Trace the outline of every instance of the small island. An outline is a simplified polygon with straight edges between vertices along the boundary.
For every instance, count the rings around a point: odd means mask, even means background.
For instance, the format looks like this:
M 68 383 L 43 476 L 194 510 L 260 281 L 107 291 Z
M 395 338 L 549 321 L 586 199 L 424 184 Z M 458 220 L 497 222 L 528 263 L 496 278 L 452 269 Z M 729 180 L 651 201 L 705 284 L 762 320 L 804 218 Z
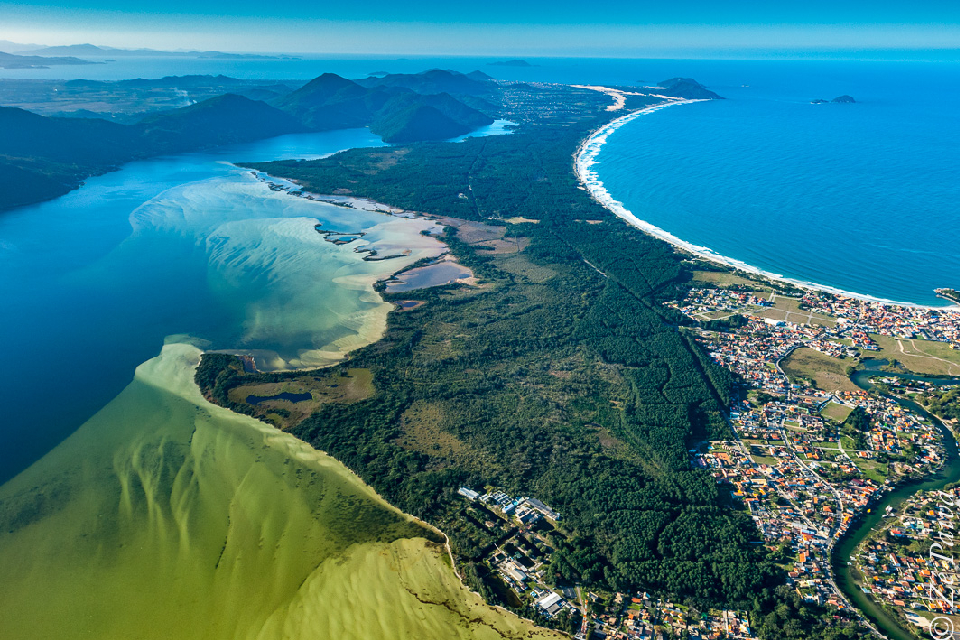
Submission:
M 489 63 L 489 66 L 497 66 L 510 67 L 527 68 L 535 66 L 531 64 L 525 60 L 521 59 L 512 59 L 508 60 L 496 61 Z
M 853 104 L 857 101 L 851 96 L 847 95 L 843 95 L 834 98 L 831 100 L 821 99 L 817 99 L 811 100 L 811 104 L 826 104 L 830 103 L 839 104 Z

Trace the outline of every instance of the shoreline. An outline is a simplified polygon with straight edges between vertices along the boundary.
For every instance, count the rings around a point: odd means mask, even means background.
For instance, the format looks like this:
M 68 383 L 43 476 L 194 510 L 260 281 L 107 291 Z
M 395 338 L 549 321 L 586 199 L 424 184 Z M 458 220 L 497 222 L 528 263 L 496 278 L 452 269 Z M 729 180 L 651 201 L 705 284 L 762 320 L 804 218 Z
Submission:
M 960 304 L 954 303 L 943 306 L 897 301 L 849 291 L 823 284 L 791 278 L 765 270 L 737 259 L 723 255 L 705 246 L 697 245 L 681 239 L 667 231 L 638 217 L 608 192 L 594 167 L 601 150 L 609 136 L 622 126 L 640 117 L 669 107 L 707 101 L 706 99 L 685 99 L 667 102 L 642 108 L 608 122 L 592 133 L 579 146 L 574 156 L 574 171 L 578 180 L 596 202 L 632 226 L 671 245 L 675 248 L 704 260 L 753 275 L 805 289 L 824 292 L 873 303 L 937 311 L 960 311 Z

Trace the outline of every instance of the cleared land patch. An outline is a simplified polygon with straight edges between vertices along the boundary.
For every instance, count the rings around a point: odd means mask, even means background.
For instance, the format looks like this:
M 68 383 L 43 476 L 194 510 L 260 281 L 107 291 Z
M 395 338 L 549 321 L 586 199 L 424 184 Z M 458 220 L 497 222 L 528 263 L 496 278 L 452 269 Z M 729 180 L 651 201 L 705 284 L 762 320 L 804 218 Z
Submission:
M 506 233 L 506 227 L 502 226 L 493 226 L 480 222 L 470 221 L 458 218 L 446 217 L 437 217 L 436 220 L 445 226 L 456 228 L 457 232 L 457 238 L 464 243 L 471 244 L 481 243 L 502 238 Z
M 852 411 L 851 407 L 833 402 L 830 402 L 825 405 L 821 412 L 821 416 L 825 417 L 836 422 L 840 423 L 844 422 Z
M 871 334 L 871 338 L 875 340 L 880 347 L 880 352 L 875 352 L 878 357 L 900 361 L 905 367 L 918 374 L 952 376 L 960 375 L 960 350 L 952 349 L 948 343 L 918 339 L 905 339 Z
M 829 392 L 838 391 L 858 391 L 859 389 L 849 378 L 846 373 L 846 368 L 857 361 L 834 358 L 810 348 L 799 348 L 781 362 L 781 366 L 792 381 L 799 378 L 812 380 L 819 389 Z
M 477 252 L 483 255 L 515 254 L 523 251 L 529 244 L 531 240 L 529 237 L 508 237 L 501 239 L 493 240 L 485 242 L 476 246 Z
M 325 404 L 332 403 L 353 403 L 370 397 L 374 391 L 371 371 L 365 368 L 345 369 L 345 375 L 338 369 L 318 375 L 304 375 L 280 381 L 241 385 L 230 389 L 228 395 L 229 401 L 253 407 L 252 415 L 269 421 L 279 428 L 290 429 Z M 298 396 L 308 395 L 309 399 L 294 401 L 279 396 Z
M 763 291 L 768 292 L 771 290 L 767 287 L 763 287 L 760 283 L 753 281 L 731 272 L 723 272 L 703 271 L 697 270 L 692 272 L 692 277 L 694 281 L 703 282 L 707 282 L 723 286 L 740 285 L 755 287 L 757 291 Z
M 810 325 L 815 324 L 831 328 L 836 325 L 836 320 L 827 315 L 807 310 L 800 309 L 800 301 L 795 298 L 776 296 L 773 301 L 774 307 L 766 308 L 756 314 L 761 317 L 804 325 Z

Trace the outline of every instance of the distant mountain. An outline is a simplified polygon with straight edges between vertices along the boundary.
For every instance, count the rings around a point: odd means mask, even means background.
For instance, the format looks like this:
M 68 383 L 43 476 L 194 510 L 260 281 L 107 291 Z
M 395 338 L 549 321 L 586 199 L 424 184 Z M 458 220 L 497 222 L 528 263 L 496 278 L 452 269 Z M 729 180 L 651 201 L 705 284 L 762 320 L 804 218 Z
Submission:
M 425 96 L 407 92 L 394 96 L 378 111 L 369 128 L 388 142 L 399 143 L 448 139 L 464 134 L 493 122 L 492 118 L 464 104 L 446 93 Z
M 270 102 L 281 98 L 292 93 L 294 89 L 284 84 L 277 83 L 277 84 L 250 87 L 246 88 L 239 88 L 233 91 L 233 93 L 255 100 L 266 102 Z
M 280 55 L 280 56 L 246 53 L 229 53 L 217 51 L 167 51 L 142 48 L 138 49 L 123 49 L 98 46 L 88 43 L 72 45 L 44 47 L 28 50 L 27 53 L 39 56 L 60 56 L 64 55 L 113 58 L 134 56 L 139 57 L 191 57 L 213 59 L 250 59 L 254 60 L 277 59 L 296 59 L 289 56 Z
M 33 50 L 28 51 L 29 54 L 47 57 L 52 56 L 74 56 L 83 55 L 99 57 L 113 56 L 116 50 L 103 48 L 90 44 L 76 44 L 78 45 L 55 46 L 43 47 Z
M 491 93 L 492 87 L 485 80 L 479 80 L 457 72 L 448 70 L 435 69 L 415 74 L 388 74 L 382 77 L 370 77 L 356 82 L 362 86 L 367 87 L 382 87 L 405 88 L 420 94 L 431 94 L 448 93 L 454 95 L 485 95 Z
M 168 76 L 158 79 L 143 79 L 139 78 L 116 81 L 117 86 L 151 88 L 164 87 L 183 88 L 217 86 L 235 86 L 249 84 L 245 81 L 222 75 L 186 75 L 182 76 Z
M 44 45 L 18 43 L 5 40 L 0 40 L 0 51 L 11 53 L 19 53 L 44 48 Z
M 421 94 L 403 85 L 411 83 L 425 90 L 443 85 L 448 81 L 463 87 L 462 81 L 448 72 L 428 73 L 421 78 L 401 73 L 386 76 L 387 83 L 366 86 L 331 73 L 326 73 L 272 104 L 300 119 L 307 126 L 318 130 L 368 126 L 387 142 L 409 142 L 417 140 L 438 140 L 456 136 L 493 122 L 492 118 L 446 93 Z M 436 119 L 434 130 L 430 130 L 429 119 L 438 114 L 444 117 Z M 467 82 L 477 83 L 459 74 L 455 74 Z
M 79 59 L 74 57 L 48 57 L 17 55 L 0 51 L 0 68 L 11 69 L 15 69 L 46 68 L 50 66 L 77 65 L 104 64 L 101 62 L 97 62 Z
M 515 67 L 522 68 L 531 67 L 536 66 L 531 64 L 525 60 L 521 59 L 513 59 L 507 60 L 497 61 L 489 63 L 489 66 Z
M 326 73 L 272 104 L 296 116 L 306 125 L 317 130 L 329 130 L 341 128 L 363 127 L 369 125 L 376 113 L 391 98 L 391 93 L 382 89 L 368 89 L 352 81 L 331 73 Z
M 301 58 L 284 55 L 277 56 L 271 55 L 244 53 L 232 53 L 213 51 L 208 52 L 189 52 L 196 53 L 198 58 L 205 59 L 232 60 L 298 60 Z
M 213 87 L 271 95 L 270 104 L 229 92 L 182 108 L 151 114 L 134 124 L 105 121 L 82 109 L 66 117 L 45 117 L 17 108 L 0 108 L 0 210 L 53 198 L 77 187 L 86 177 L 110 171 L 122 163 L 166 153 L 185 152 L 224 144 L 250 141 L 294 132 L 368 126 L 386 141 L 403 143 L 453 138 L 493 122 L 493 118 L 445 92 L 419 94 L 395 79 L 387 86 L 366 87 L 334 74 L 324 74 L 294 91 L 283 85 L 233 87 L 241 81 L 223 76 L 181 76 L 149 81 L 137 80 L 118 81 L 136 87 Z M 450 72 L 428 73 L 412 81 L 422 88 L 436 88 L 449 81 L 461 87 L 478 82 Z M 101 89 L 113 83 L 80 80 L 64 83 L 71 88 Z M 480 97 L 467 97 L 476 104 L 487 104 Z
M 44 117 L 18 108 L 0 107 L 0 156 L 7 158 L 26 158 L 80 166 L 92 165 L 96 166 L 111 165 L 130 153 L 139 136 L 132 128 L 98 119 L 73 119 Z
M 478 70 L 475 70 L 464 75 L 469 78 L 476 81 L 491 81 L 495 79 L 484 72 Z
M 694 79 L 686 78 L 674 78 L 659 82 L 657 86 L 664 90 L 665 95 L 688 99 L 722 99 L 722 97 L 705 87 Z

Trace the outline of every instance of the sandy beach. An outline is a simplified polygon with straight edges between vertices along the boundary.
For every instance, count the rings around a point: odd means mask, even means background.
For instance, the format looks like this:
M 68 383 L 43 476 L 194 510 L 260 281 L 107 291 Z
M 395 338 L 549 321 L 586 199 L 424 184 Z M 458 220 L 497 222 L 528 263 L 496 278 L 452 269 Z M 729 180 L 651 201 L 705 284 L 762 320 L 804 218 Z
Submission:
M 677 100 L 633 111 L 610 122 L 598 129 L 580 145 L 574 157 L 576 173 L 579 181 L 597 202 L 629 224 L 651 235 L 667 242 L 682 251 L 711 262 L 736 269 L 750 274 L 789 284 L 804 289 L 821 291 L 866 301 L 908 307 L 936 310 L 960 310 L 960 304 L 942 307 L 890 300 L 848 291 L 822 284 L 789 278 L 781 274 L 770 272 L 731 257 L 720 254 L 705 246 L 696 245 L 681 239 L 667 231 L 640 218 L 611 195 L 600 179 L 595 167 L 600 151 L 609 138 L 616 130 L 635 119 L 670 107 L 708 101 L 704 100 Z M 600 87 L 588 87 L 597 90 L 604 89 Z

